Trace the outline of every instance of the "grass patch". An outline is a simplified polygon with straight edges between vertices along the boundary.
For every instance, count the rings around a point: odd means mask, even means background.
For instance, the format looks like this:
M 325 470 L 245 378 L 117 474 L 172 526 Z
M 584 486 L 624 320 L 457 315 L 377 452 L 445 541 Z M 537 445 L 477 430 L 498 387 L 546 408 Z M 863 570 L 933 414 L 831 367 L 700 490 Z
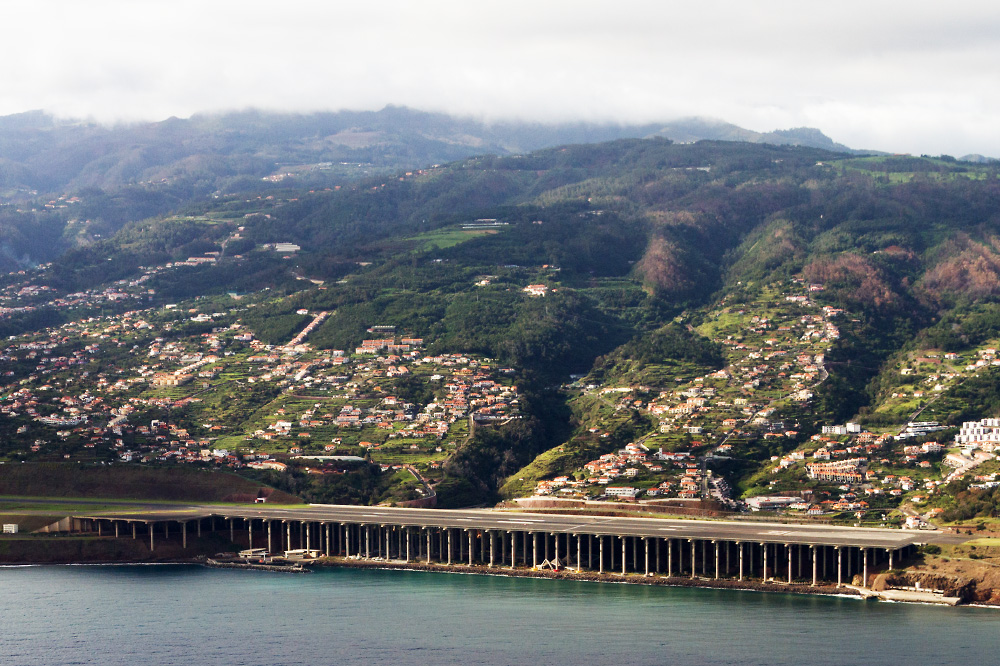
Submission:
M 262 485 L 231 473 L 176 467 L 144 467 L 125 465 L 97 466 L 57 463 L 36 463 L 38 464 L 5 465 L 0 480 L 0 495 L 51 498 L 89 498 L 202 502 L 253 501 Z M 273 489 L 268 502 L 275 503 L 300 503 L 301 499 Z

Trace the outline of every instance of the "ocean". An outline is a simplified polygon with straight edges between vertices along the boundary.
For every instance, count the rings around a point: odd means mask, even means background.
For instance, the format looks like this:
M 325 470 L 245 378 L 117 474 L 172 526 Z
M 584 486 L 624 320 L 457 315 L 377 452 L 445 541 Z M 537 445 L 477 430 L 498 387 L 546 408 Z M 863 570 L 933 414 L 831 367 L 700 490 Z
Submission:
M 21 666 L 88 665 L 251 666 L 373 664 L 607 665 L 616 664 L 917 665 L 996 664 L 1000 609 L 867 602 L 852 598 L 388 570 L 326 568 L 307 575 L 211 569 L 193 565 L 107 566 L 37 566 L 0 568 L 0 663 Z

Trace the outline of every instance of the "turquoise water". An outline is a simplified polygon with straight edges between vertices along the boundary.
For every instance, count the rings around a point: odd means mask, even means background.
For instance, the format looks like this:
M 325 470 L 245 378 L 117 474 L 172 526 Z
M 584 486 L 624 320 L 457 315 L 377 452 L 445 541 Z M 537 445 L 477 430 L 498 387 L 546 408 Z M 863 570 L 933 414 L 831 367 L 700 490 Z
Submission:
M 206 665 L 441 664 L 795 664 L 997 664 L 1000 610 L 863 602 L 854 599 L 415 572 L 329 569 L 302 576 L 178 566 L 60 566 L 0 568 L 0 664 L 23 665 L 102 664 Z

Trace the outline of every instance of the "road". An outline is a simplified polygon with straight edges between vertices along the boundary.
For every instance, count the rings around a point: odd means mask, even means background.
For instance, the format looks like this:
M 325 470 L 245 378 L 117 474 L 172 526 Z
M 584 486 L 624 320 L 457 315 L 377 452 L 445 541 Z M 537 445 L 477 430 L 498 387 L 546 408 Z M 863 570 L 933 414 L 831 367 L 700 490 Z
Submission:
M 777 523 L 730 521 L 711 521 L 522 513 L 486 509 L 452 510 L 330 505 L 312 505 L 301 507 L 283 507 L 276 505 L 257 505 L 241 507 L 227 507 L 215 505 L 192 505 L 171 511 L 155 510 L 140 514 L 134 511 L 120 514 L 113 512 L 83 515 L 76 517 L 151 521 L 189 520 L 202 516 L 214 515 L 229 518 L 243 518 L 425 527 L 626 536 L 684 539 L 741 541 L 789 544 L 898 548 L 917 543 L 959 543 L 967 539 L 934 530 L 915 531 L 818 525 L 793 525 Z

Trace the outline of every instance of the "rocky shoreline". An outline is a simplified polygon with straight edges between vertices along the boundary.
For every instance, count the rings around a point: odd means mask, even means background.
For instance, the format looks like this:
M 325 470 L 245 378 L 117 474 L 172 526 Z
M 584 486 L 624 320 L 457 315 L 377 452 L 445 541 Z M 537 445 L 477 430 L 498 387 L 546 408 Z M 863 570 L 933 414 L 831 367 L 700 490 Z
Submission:
M 590 571 L 577 572 L 564 570 L 559 571 L 483 566 L 458 564 L 446 565 L 417 562 L 356 560 L 341 558 L 321 558 L 314 563 L 318 566 L 366 569 L 384 569 L 534 578 L 659 586 L 743 590 L 751 591 L 825 595 L 830 596 L 850 596 L 864 598 L 859 592 L 850 588 L 828 585 L 792 584 L 754 580 L 717 579 L 701 577 L 692 578 L 676 576 L 670 577 L 660 574 L 647 576 L 640 574 L 601 573 Z

